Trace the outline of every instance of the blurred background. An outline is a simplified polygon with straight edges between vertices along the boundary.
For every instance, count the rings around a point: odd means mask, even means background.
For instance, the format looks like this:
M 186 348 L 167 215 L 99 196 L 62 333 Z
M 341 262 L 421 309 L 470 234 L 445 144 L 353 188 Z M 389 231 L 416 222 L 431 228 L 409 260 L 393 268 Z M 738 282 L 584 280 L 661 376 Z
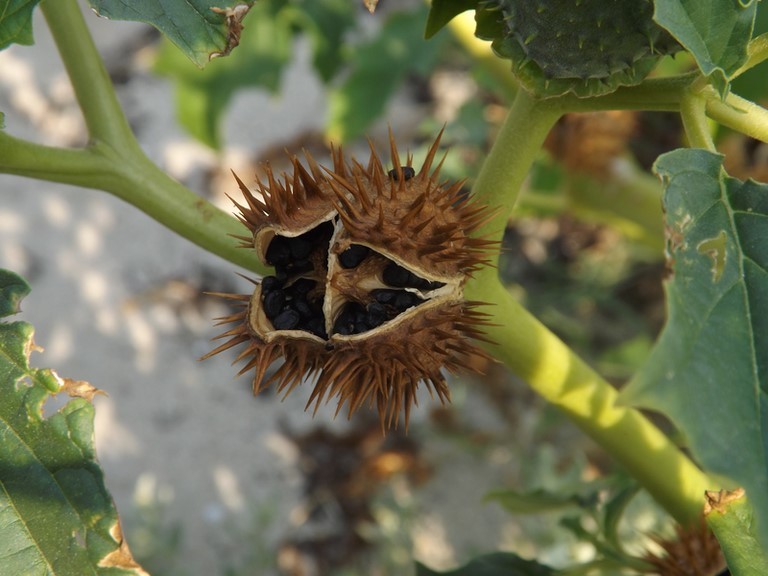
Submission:
M 412 415 L 410 428 L 381 436 L 377 415 L 362 411 L 349 421 L 326 406 L 315 416 L 304 412 L 308 387 L 283 399 L 267 391 L 254 399 L 248 376 L 237 377 L 230 353 L 199 363 L 218 331 L 212 319 L 228 314 L 227 304 L 205 292 L 249 292 L 236 268 L 169 232 L 135 209 L 102 192 L 0 175 L 0 266 L 23 274 L 34 288 L 22 307 L 43 349 L 32 362 L 91 383 L 108 394 L 97 399 L 96 446 L 134 555 L 153 575 L 399 575 L 413 573 L 413 560 L 445 570 L 479 553 L 503 548 L 557 566 L 590 559 L 596 551 L 568 518 L 578 518 L 589 532 L 589 511 L 600 502 L 593 480 L 621 475 L 579 431 L 498 365 L 488 364 L 483 377 L 452 380 L 453 404 L 444 406 L 425 395 Z M 516 89 L 505 64 L 471 41 L 472 26 L 445 29 L 429 42 L 422 40 L 427 7 L 407 0 L 382 0 L 374 16 L 353 0 L 259 1 L 246 19 L 241 45 L 229 58 L 215 60 L 201 72 L 149 25 L 101 20 L 82 6 L 130 124 L 146 153 L 169 174 L 227 211 L 233 209 L 225 194 L 238 194 L 230 170 L 249 183 L 262 162 L 285 163 L 285 151 L 309 150 L 318 160 L 328 159 L 329 141 L 343 143 L 348 154 L 367 158 L 366 135 L 382 148 L 391 126 L 401 150 L 413 151 L 416 165 L 442 126 L 449 152 L 442 176 L 471 184 Z M 566 116 L 554 129 L 528 180 L 516 217 L 507 230 L 500 272 L 512 293 L 613 382 L 620 386 L 643 360 L 663 323 L 664 242 L 659 185 L 648 169 L 658 155 L 683 143 L 676 115 L 608 112 Z M 56 146 L 82 146 L 88 138 L 74 96 L 41 16 L 35 20 L 35 47 L 14 46 L 0 53 L 0 107 L 10 134 Z M 720 135 L 731 175 L 766 177 L 765 145 Z M 647 499 L 634 500 L 632 541 L 638 529 L 663 530 L 664 519 Z M 740 93 L 753 98 L 765 93 L 764 79 L 744 77 Z M 664 70 L 685 70 L 685 59 L 663 61 Z M 566 500 L 547 499 L 551 491 L 569 495 Z

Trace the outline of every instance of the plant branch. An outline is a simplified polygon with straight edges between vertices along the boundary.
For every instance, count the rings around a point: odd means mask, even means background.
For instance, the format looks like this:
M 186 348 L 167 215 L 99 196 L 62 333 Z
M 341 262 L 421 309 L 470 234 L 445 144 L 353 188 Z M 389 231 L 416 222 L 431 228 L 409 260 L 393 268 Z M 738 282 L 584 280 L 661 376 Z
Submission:
M 680 112 L 685 132 L 690 146 L 696 148 L 702 148 L 711 151 L 715 151 L 715 147 L 708 121 L 706 113 L 707 99 L 700 93 L 687 90 L 681 101 L 680 108 Z
M 526 381 L 535 391 L 564 412 L 622 466 L 681 524 L 687 525 L 698 521 L 704 507 L 704 491 L 717 486 L 702 472 L 653 424 L 637 410 L 618 405 L 618 392 L 575 355 L 572 351 L 515 300 L 499 282 L 488 279 L 467 286 L 469 298 L 492 303 L 493 309 L 488 311 L 499 320 L 486 330 L 487 336 L 499 344 L 487 346 L 488 350 L 514 373 Z
M 0 131 L 0 172 L 98 189 L 111 193 L 135 206 L 163 225 L 207 250 L 251 271 L 265 274 L 269 269 L 259 262 L 254 252 L 241 249 L 239 241 L 231 236 L 247 232 L 237 220 L 168 176 L 147 158 L 135 138 L 117 99 L 108 74 L 96 49 L 76 0 L 43 0 L 41 6 L 70 79 L 89 132 L 89 145 L 83 149 L 66 149 L 37 145 Z
M 94 142 L 85 149 L 68 149 L 45 146 L 20 139 L 0 131 L 0 172 L 107 191 L 133 205 L 175 232 L 193 241 L 205 249 L 249 270 L 262 274 L 269 270 L 257 260 L 254 251 L 244 250 L 232 236 L 245 233 L 245 228 L 233 217 L 211 204 L 168 176 L 143 155 L 121 156 L 104 142 Z
M 548 401 L 560 408 L 619 462 L 681 523 L 687 524 L 698 520 L 702 511 L 704 490 L 712 486 L 707 477 L 660 431 L 638 411 L 617 405 L 617 391 L 576 356 L 571 350 L 513 299 L 499 281 L 494 268 L 486 267 L 469 280 L 465 288 L 466 299 L 490 303 L 492 316 L 499 320 L 487 329 L 487 336 L 498 344 L 487 345 L 488 350 Z M 537 100 L 520 91 L 474 186 L 473 197 L 497 210 L 495 217 L 480 233 L 494 239 L 500 239 L 526 175 L 546 136 L 565 105 L 557 99 Z
M 768 143 L 768 110 L 750 101 L 731 93 L 724 102 L 717 97 L 712 97 L 706 101 L 706 113 L 714 120 L 721 124 L 746 135 Z

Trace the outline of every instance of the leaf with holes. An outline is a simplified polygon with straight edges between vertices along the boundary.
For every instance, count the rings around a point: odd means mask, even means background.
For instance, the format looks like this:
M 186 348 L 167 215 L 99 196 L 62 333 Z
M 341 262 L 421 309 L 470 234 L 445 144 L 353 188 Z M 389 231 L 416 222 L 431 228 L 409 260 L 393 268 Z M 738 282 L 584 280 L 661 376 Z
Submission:
M 693 56 L 702 72 L 711 79 L 716 89 L 723 95 L 727 93 L 731 75 L 747 60 L 747 46 L 751 38 L 758 4 L 757 0 L 655 0 L 654 20 L 661 26 L 668 30 Z
M 191 60 L 199 67 L 205 66 L 212 58 L 229 54 L 239 43 L 243 19 L 254 2 L 242 0 L 218 0 L 214 3 L 207 0 L 133 0 L 129 2 L 122 0 L 88 0 L 91 6 L 98 15 L 111 19 L 138 21 L 152 25 L 166 36 Z
M 34 347 L 32 326 L 25 322 L 0 322 L 0 573 L 5 574 L 45 574 L 53 576 L 79 576 L 100 574 L 146 576 L 146 572 L 133 560 L 122 536 L 117 513 L 104 484 L 102 472 L 95 459 L 93 443 L 93 407 L 89 399 L 98 391 L 86 383 L 63 379 L 50 369 L 37 369 L 29 366 L 29 356 Z M 29 290 L 25 281 L 13 273 L 0 270 L 0 319 L 18 311 L 18 303 Z M 44 402 L 58 392 L 67 394 L 73 398 L 54 414 L 44 419 L 42 412 Z
M 32 14 L 34 9 L 40 0 L 0 0 L 0 50 L 14 43 L 25 45 L 30 45 L 34 43 L 32 29 Z
M 768 287 L 768 185 L 751 181 L 743 182 L 725 175 L 720 155 L 697 149 L 680 149 L 661 156 L 654 167 L 664 182 L 669 257 L 673 272 L 666 284 L 668 321 L 645 366 L 622 394 L 624 401 L 666 413 L 686 436 L 691 450 L 706 470 L 730 479 L 745 488 L 756 511 L 764 541 L 768 545 L 768 449 Z

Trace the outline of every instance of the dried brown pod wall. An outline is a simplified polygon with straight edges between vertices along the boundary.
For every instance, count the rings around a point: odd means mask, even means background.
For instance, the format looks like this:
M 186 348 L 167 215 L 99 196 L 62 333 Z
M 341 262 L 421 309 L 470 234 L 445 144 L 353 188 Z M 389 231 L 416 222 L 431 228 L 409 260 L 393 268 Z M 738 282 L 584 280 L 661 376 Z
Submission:
M 241 310 L 218 321 L 233 326 L 217 338 L 226 340 L 206 357 L 244 343 L 236 361 L 246 362 L 239 374 L 254 371 L 254 393 L 276 382 L 277 390 L 286 394 L 307 378 L 316 376 L 308 407 L 336 397 L 339 411 L 346 405 L 350 414 L 365 404 L 377 408 L 384 428 L 396 425 L 403 410 L 406 425 L 420 382 L 443 403 L 451 397 L 442 368 L 452 373 L 478 366 L 477 358 L 488 358 L 470 339 L 484 339 L 483 327 L 488 321 L 478 302 L 464 301 L 463 285 L 474 270 L 489 263 L 488 256 L 496 243 L 472 235 L 489 217 L 488 210 L 461 195 L 463 182 L 448 184 L 439 182 L 440 162 L 434 165 L 441 134 L 434 141 L 420 170 L 413 168 L 410 154 L 403 165 L 390 133 L 391 170 L 385 167 L 373 146 L 367 165 L 345 159 L 341 149 L 333 149 L 333 169 L 322 168 L 305 152 L 307 168 L 293 155 L 291 174 L 275 175 L 267 164 L 265 180 L 257 180 L 257 191 L 252 191 L 236 176 L 245 203 L 236 203 L 241 221 L 251 233 L 243 238 L 244 248 L 256 250 L 259 259 L 275 268 L 275 274 L 262 278 L 250 295 L 220 294 L 237 302 Z M 284 363 L 268 378 L 267 367 L 282 357 Z

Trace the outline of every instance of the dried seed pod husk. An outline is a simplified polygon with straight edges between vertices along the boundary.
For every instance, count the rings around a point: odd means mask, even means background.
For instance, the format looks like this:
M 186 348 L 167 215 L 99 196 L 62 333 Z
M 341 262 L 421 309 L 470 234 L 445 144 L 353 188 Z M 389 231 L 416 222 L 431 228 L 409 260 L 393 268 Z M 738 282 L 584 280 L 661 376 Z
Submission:
M 489 263 L 490 253 L 498 244 L 472 235 L 491 216 L 488 210 L 462 195 L 463 182 L 448 184 L 439 182 L 440 162 L 435 162 L 441 138 L 439 134 L 419 170 L 414 169 L 410 154 L 403 164 L 390 133 L 390 155 L 393 168 L 385 167 L 372 143 L 367 165 L 346 161 L 340 147 L 332 150 L 333 168 L 322 168 L 305 152 L 307 168 L 295 156 L 291 158 L 293 173 L 276 176 L 268 165 L 253 192 L 236 176 L 245 201 L 236 203 L 241 221 L 250 233 L 241 237 L 244 247 L 255 250 L 260 260 L 275 267 L 275 276 L 257 282 L 252 295 L 224 295 L 238 302 L 242 310 L 219 321 L 235 325 L 219 337 L 227 340 L 207 356 L 244 344 L 236 360 L 246 362 L 240 373 L 254 371 L 254 392 L 274 383 L 285 394 L 307 379 L 316 376 L 307 407 L 336 399 L 339 411 L 346 407 L 350 414 L 364 405 L 378 410 L 383 428 L 396 426 L 403 412 L 406 425 L 420 385 L 443 403 L 451 398 L 444 372 L 455 373 L 479 365 L 474 359 L 488 357 L 473 340 L 484 340 L 483 327 L 489 321 L 477 302 L 466 302 L 463 293 L 464 283 L 475 270 Z M 268 366 L 281 358 L 284 363 L 267 378 Z

